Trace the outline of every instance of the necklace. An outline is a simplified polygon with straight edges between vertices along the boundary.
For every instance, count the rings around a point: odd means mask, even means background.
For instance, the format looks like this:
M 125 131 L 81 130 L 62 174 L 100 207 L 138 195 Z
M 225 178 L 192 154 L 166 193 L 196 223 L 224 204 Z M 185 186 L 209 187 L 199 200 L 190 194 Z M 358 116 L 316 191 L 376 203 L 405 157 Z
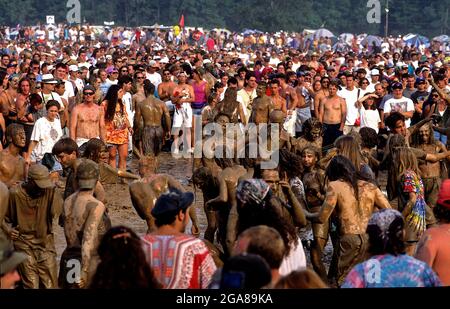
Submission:
M 54 121 L 55 120 L 51 121 L 47 119 L 49 123 L 51 128 L 50 131 L 50 136 L 54 142 L 55 141 L 58 139 L 58 132 L 54 127 Z

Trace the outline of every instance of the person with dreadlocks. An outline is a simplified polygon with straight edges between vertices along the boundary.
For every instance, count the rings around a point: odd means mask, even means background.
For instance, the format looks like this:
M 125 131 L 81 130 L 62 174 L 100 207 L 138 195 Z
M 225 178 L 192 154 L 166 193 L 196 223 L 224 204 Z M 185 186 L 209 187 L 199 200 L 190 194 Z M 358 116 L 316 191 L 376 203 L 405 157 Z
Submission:
M 407 287 L 436 287 L 442 285 L 435 272 L 425 263 L 417 259 L 405 254 L 404 230 L 405 224 L 402 215 L 399 211 L 392 209 L 384 209 L 373 214 L 368 223 L 367 228 L 367 232 L 369 239 L 369 252 L 372 256 L 366 261 L 355 266 L 348 274 L 342 287 L 345 288 L 384 288 Z
M 367 237 L 366 232 L 367 224 L 375 208 L 391 208 L 390 204 L 378 187 L 364 180 L 349 159 L 341 155 L 337 155 L 332 159 L 327 168 L 325 173 L 326 177 L 329 181 L 324 202 L 319 211 L 315 213 L 306 212 L 306 217 L 314 223 L 325 223 L 330 217 L 334 210 L 336 212 L 339 231 L 339 253 L 337 277 L 338 284 L 341 285 L 346 275 L 351 268 L 364 259 L 367 246 Z
M 163 287 L 156 278 L 151 267 L 148 263 L 142 247 L 142 242 L 135 232 L 128 227 L 118 226 L 110 229 L 103 237 L 98 247 L 97 252 L 101 262 L 98 265 L 89 288 L 92 289 L 118 289 L 122 290 L 133 289 L 158 289 Z
M 295 140 L 293 147 L 293 151 L 298 154 L 301 155 L 303 149 L 308 146 L 313 146 L 320 150 L 322 149 L 322 145 L 323 139 L 322 135 L 323 133 L 323 127 L 321 122 L 316 118 L 310 118 L 302 124 L 302 129 L 303 135 Z

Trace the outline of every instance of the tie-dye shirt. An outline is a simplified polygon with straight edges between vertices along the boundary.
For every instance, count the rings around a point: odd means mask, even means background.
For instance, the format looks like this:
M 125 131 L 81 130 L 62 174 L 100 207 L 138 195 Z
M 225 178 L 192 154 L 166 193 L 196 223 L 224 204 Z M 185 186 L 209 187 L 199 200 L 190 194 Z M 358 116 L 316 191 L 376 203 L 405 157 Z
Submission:
M 355 266 L 349 273 L 346 278 L 342 288 L 383 288 L 406 287 L 434 287 L 441 286 L 441 282 L 433 270 L 427 264 L 412 257 L 404 254 L 396 256 L 387 254 L 385 255 L 377 255 L 366 261 Z

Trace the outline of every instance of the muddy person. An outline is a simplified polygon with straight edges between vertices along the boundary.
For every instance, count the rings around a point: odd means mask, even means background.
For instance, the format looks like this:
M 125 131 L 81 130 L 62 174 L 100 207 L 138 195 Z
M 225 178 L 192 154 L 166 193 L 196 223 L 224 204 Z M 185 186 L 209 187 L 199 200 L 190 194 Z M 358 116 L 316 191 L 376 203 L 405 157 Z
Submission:
M 307 209 L 312 213 L 318 212 L 323 203 L 325 196 L 325 174 L 323 170 L 319 168 L 318 163 L 320 156 L 320 150 L 312 146 L 306 146 L 301 153 L 304 170 L 302 179 L 305 192 Z M 328 240 L 329 232 L 329 223 L 328 220 L 323 223 L 313 223 L 312 228 L 314 240 L 312 247 L 310 251 L 312 265 L 317 274 L 325 281 L 327 280 L 327 273 L 324 265 L 322 262 L 323 251 Z
M 144 156 L 139 160 L 139 174 L 143 178 L 130 184 L 129 189 L 132 203 L 140 218 L 146 221 L 149 233 L 153 232 L 156 229 L 154 219 L 151 213 L 156 201 L 163 193 L 173 189 L 183 192 L 185 191 L 182 185 L 172 176 L 165 174 L 157 174 L 158 162 L 156 157 Z M 192 221 L 192 226 L 191 231 L 193 235 L 198 236 L 199 232 L 198 224 L 195 209 L 190 207 L 190 217 Z
M 326 176 L 330 181 L 328 185 L 323 205 L 318 212 L 312 214 L 306 213 L 307 218 L 314 223 L 324 223 L 328 220 L 335 209 L 336 209 L 339 231 L 339 252 L 337 282 L 340 286 L 351 268 L 364 259 L 368 241 L 366 233 L 367 224 L 375 208 L 391 208 L 390 204 L 379 188 L 372 184 L 362 180 L 355 168 L 349 159 L 340 155 L 336 155 L 331 161 L 326 170 Z
M 322 124 L 324 129 L 323 144 L 324 147 L 333 144 L 336 139 L 343 134 L 344 127 L 346 118 L 346 101 L 337 95 L 338 86 L 338 82 L 336 80 L 330 81 L 329 94 L 327 97 L 322 98 L 319 104 L 319 119 Z
M 82 104 L 76 105 L 72 111 L 70 123 L 70 138 L 76 141 L 77 145 L 80 146 L 92 138 L 99 138 L 106 141 L 105 120 L 103 109 L 94 102 L 95 88 L 89 85 L 84 87 L 83 94 L 84 99 Z
M 293 147 L 293 151 L 297 154 L 301 154 L 303 149 L 309 146 L 315 147 L 321 152 L 322 148 L 323 136 L 322 138 L 323 133 L 323 129 L 322 125 L 318 119 L 314 118 L 310 118 L 302 123 L 302 129 L 303 135 L 295 140 Z
M 88 285 L 96 267 L 97 262 L 96 255 L 96 251 L 99 240 L 98 227 L 103 223 L 102 218 L 106 209 L 104 204 L 93 196 L 95 187 L 99 177 L 99 168 L 97 164 L 90 160 L 84 160 L 78 167 L 76 177 L 78 185 L 78 190 L 64 201 L 64 230 L 67 246 L 61 257 L 59 277 L 59 286 L 62 288 L 82 288 Z M 77 260 L 81 266 L 81 272 L 79 278 L 70 278 L 69 273 L 73 266 L 69 261 Z
M 9 144 L 7 148 L 0 152 L 0 181 L 7 185 L 9 187 L 21 181 L 25 181 L 25 161 L 21 155 L 23 147 L 25 146 L 26 141 L 25 132 L 23 126 L 18 124 L 12 124 L 8 126 L 6 133 L 6 139 Z
M 254 100 L 251 106 L 251 114 L 249 120 L 249 122 L 257 125 L 261 124 L 265 124 L 269 123 L 269 115 L 273 108 L 272 103 L 270 97 L 266 95 L 267 84 L 264 82 L 260 82 L 257 87 L 256 90 L 257 97 Z
M 425 201 L 431 207 L 435 207 L 439 190 L 441 174 L 441 168 L 446 166 L 438 162 L 419 161 L 419 168 L 424 187 Z M 426 124 L 420 128 L 418 134 L 412 135 L 413 143 L 413 147 L 423 150 L 425 153 L 434 155 L 446 152 L 446 147 L 440 142 L 434 140 L 434 136 L 431 124 Z
M 21 280 L 20 276 L 16 268 L 27 259 L 27 255 L 21 252 L 15 251 L 12 243 L 8 240 L 0 238 L 0 289 L 14 289 L 17 282 Z
M 30 167 L 28 181 L 21 184 L 10 189 L 9 207 L 5 217 L 7 225 L 3 225 L 6 233 L 14 243 L 14 247 L 18 250 L 26 253 L 28 257 L 26 261 L 20 265 L 18 269 L 21 276 L 24 287 L 33 289 L 44 288 L 57 288 L 57 270 L 55 246 L 53 236 L 53 219 L 58 218 L 61 212 L 63 200 L 58 191 L 55 189 L 48 170 L 45 166 L 37 164 Z
M 171 130 L 170 126 L 171 122 L 169 110 L 168 109 L 164 102 L 158 99 L 154 96 L 155 88 L 153 84 L 149 83 L 145 83 L 144 88 L 146 99 L 137 104 L 134 122 L 135 122 L 134 127 L 140 129 L 141 117 L 143 121 L 142 136 L 142 148 L 140 151 L 145 155 L 159 156 L 164 139 L 164 132 L 166 132 L 165 138 L 169 139 Z M 164 118 L 166 127 L 163 129 L 163 119 Z

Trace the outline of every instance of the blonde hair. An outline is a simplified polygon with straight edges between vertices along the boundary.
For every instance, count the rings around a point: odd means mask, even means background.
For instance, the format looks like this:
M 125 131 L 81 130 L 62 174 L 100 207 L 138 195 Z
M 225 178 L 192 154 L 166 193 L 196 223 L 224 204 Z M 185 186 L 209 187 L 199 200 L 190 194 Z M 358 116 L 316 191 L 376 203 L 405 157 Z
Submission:
M 304 269 L 291 272 L 291 273 L 281 278 L 275 285 L 275 289 L 310 289 L 329 288 L 316 273 L 308 268 L 304 268 Z
M 396 180 L 400 180 L 407 170 L 413 170 L 419 177 L 419 171 L 417 159 L 413 152 L 410 148 L 406 147 L 394 147 L 393 150 L 393 159 L 396 169 L 395 168 L 397 175 Z

